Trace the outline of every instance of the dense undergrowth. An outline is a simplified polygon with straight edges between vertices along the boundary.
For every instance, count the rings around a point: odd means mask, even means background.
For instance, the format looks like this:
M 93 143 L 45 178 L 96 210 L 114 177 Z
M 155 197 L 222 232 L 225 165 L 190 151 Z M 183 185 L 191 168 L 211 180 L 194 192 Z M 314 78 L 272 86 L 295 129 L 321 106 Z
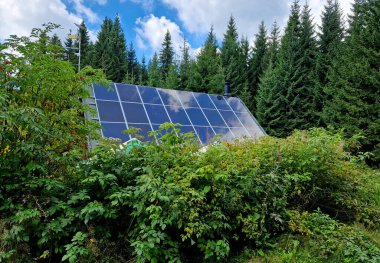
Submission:
M 344 151 L 344 143 L 338 135 L 333 135 L 324 130 L 298 131 L 286 139 L 278 139 L 269 137 L 241 142 L 227 143 L 217 142 L 210 146 L 205 153 L 201 153 L 197 144 L 187 135 L 177 137 L 173 126 L 165 124 L 162 132 L 155 133 L 160 143 L 145 144 L 130 151 L 121 150 L 117 142 L 105 141 L 92 152 L 89 158 L 79 163 L 65 179 L 35 178 L 18 187 L 27 189 L 30 200 L 15 200 L 14 185 L 7 183 L 3 197 L 7 201 L 1 208 L 9 216 L 2 219 L 1 259 L 25 261 L 35 259 L 68 260 L 72 262 L 127 262 L 131 261 L 174 262 L 228 261 L 243 248 L 249 248 L 261 255 L 271 253 L 282 262 L 291 262 L 298 253 L 307 261 L 318 262 L 329 259 L 339 262 L 378 262 L 380 258 L 380 245 L 363 231 L 348 225 L 355 222 L 372 229 L 378 228 L 380 215 L 378 199 L 379 189 L 372 186 L 378 176 Z M 306 246 L 311 254 L 303 253 L 300 248 Z
M 203 151 L 190 135 L 177 135 L 175 126 L 165 123 L 160 131 L 154 133 L 158 140 L 127 151 L 119 148 L 119 141 L 106 140 L 88 154 L 85 147 L 89 136 L 94 137 L 99 126 L 83 119 L 83 113 L 89 110 L 80 101 L 89 95 L 84 87 L 90 83 L 104 81 L 100 72 L 87 67 L 77 74 L 70 64 L 57 58 L 61 51 L 48 42 L 48 33 L 57 26 L 49 24 L 42 29 L 34 29 L 30 38 L 13 36 L 0 48 L 0 262 L 218 262 L 247 261 L 260 262 L 379 262 L 380 186 L 379 173 L 366 167 L 360 157 L 353 157 L 346 149 L 351 149 L 355 144 L 345 142 L 340 135 L 321 129 L 306 131 L 296 131 L 286 139 L 268 137 L 232 142 L 216 142 Z

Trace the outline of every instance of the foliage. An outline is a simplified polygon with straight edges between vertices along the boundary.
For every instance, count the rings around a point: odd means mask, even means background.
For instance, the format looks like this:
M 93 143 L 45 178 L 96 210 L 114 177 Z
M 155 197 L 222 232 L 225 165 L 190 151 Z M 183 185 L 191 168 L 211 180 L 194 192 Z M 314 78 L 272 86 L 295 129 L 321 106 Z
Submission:
M 87 86 L 94 81 L 104 81 L 103 75 L 99 72 L 90 68 L 85 68 L 77 74 L 70 63 L 62 60 L 56 56 L 56 45 L 52 44 L 48 34 L 59 26 L 52 24 L 47 24 L 41 29 L 34 29 L 30 37 L 23 37 L 11 36 L 1 48 L 0 57 L 2 71 L 0 75 L 0 214 L 2 225 L 0 247 L 6 251 L 1 257 L 12 257 L 20 253 L 20 260 L 29 253 L 29 250 L 33 251 L 35 246 L 49 243 L 56 233 L 59 239 L 65 235 L 59 235 L 69 219 L 50 221 L 51 216 L 55 213 L 54 203 L 65 197 L 65 184 L 74 169 L 75 163 L 86 156 L 87 135 L 96 138 L 94 131 L 99 126 L 84 121 L 83 113 L 89 109 L 82 104 L 80 100 L 89 97 Z
M 273 239 L 274 244 L 273 249 L 268 251 L 265 255 L 253 257 L 246 256 L 245 259 L 241 254 L 240 258 L 236 258 L 235 261 L 264 262 L 360 262 L 378 262 L 380 259 L 380 248 L 378 243 L 371 236 L 370 232 L 363 230 L 356 226 L 347 226 L 318 211 L 312 213 L 295 211 L 290 212 L 289 228 L 292 234 L 284 235 L 278 238 Z
M 171 67 L 174 61 L 174 52 L 172 44 L 171 36 L 169 30 L 167 30 L 162 45 L 162 49 L 160 50 L 159 59 L 160 69 L 162 73 L 162 81 L 166 81 L 167 78 Z
M 378 1 L 356 1 L 354 5 L 354 13 L 350 23 L 349 35 L 339 54 L 336 58 L 328 74 L 329 83 L 324 90 L 328 97 L 323 111 L 324 115 L 324 119 L 326 123 L 340 129 L 344 128 L 348 137 L 361 133 L 364 137 L 361 140 L 362 147 L 358 152 L 371 152 L 372 155 L 370 159 L 373 165 L 379 165 L 379 131 L 380 124 L 379 120 L 380 76 L 379 52 L 380 48 L 380 31 L 378 22 L 380 15 L 380 7 Z

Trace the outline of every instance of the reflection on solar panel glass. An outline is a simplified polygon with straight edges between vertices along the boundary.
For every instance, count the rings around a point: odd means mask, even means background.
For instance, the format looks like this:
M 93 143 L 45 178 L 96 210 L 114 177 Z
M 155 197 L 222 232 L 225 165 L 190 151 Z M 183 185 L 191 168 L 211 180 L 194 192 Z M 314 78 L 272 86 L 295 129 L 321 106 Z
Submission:
M 227 98 L 219 95 L 165 89 L 141 86 L 122 84 L 113 84 L 108 87 L 101 86 L 93 84 L 93 92 L 98 115 L 98 120 L 102 126 L 102 133 L 103 137 L 108 137 L 119 138 L 124 142 L 131 138 L 143 136 L 145 142 L 159 138 L 149 137 L 148 135 L 150 131 L 158 129 L 160 124 L 167 122 L 178 123 L 183 126 L 179 128 L 181 133 L 193 133 L 195 139 L 203 144 L 207 144 L 211 143 L 216 135 L 223 140 L 231 140 L 238 137 L 259 137 L 266 134 L 239 98 L 231 97 Z M 133 127 L 140 129 L 136 136 L 123 133 L 123 130 L 127 129 Z

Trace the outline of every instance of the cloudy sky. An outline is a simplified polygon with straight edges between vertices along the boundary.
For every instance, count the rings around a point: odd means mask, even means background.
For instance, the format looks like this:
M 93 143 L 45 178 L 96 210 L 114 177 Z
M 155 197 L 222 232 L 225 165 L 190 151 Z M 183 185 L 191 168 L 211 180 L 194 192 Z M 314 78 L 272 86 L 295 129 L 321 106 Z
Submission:
M 190 44 L 193 51 L 197 50 L 202 44 L 209 29 L 213 24 L 218 40 L 222 39 L 230 14 L 235 17 L 240 36 L 245 36 L 252 41 L 257 31 L 258 25 L 262 19 L 269 28 L 275 20 L 283 27 L 286 22 L 292 0 L 0 0 L 0 41 L 4 41 L 10 34 L 23 35 L 28 35 L 33 27 L 39 27 L 46 22 L 53 22 L 61 25 L 62 29 L 57 31 L 58 35 L 64 38 L 70 30 L 75 28 L 74 24 L 84 20 L 90 31 L 91 40 L 95 40 L 103 19 L 107 16 L 113 19 L 116 14 L 120 15 L 123 28 L 128 43 L 133 42 L 139 56 L 144 54 L 149 58 L 154 51 L 159 51 L 166 29 L 170 31 L 177 52 L 184 36 Z M 313 14 L 315 23 L 320 23 L 320 15 L 326 0 L 308 0 L 311 9 Z M 339 0 L 345 16 L 349 13 L 353 0 Z M 300 0 L 302 5 L 306 0 Z

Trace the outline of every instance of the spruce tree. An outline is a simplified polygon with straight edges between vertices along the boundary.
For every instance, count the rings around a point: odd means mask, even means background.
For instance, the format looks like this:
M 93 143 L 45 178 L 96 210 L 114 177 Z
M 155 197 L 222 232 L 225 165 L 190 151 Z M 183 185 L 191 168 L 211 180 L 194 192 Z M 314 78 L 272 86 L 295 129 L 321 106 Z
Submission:
M 159 61 L 157 53 L 154 53 L 154 55 L 150 62 L 149 61 L 148 70 L 148 85 L 150 86 L 157 87 L 161 87 L 162 85 L 161 70 L 159 65 Z
M 168 75 L 169 70 L 172 64 L 173 64 L 174 54 L 171 37 L 169 30 L 168 29 L 165 35 L 164 40 L 162 44 L 162 50 L 161 48 L 159 59 L 160 67 L 162 74 L 162 80 L 165 81 Z
M 177 67 L 174 62 L 172 64 L 169 69 L 168 75 L 165 82 L 165 87 L 169 89 L 178 89 L 179 79 Z
M 181 59 L 179 67 L 179 79 L 178 88 L 182 90 L 188 90 L 190 87 L 189 81 L 191 77 L 191 62 L 192 64 L 191 58 L 189 52 L 189 46 L 184 38 L 183 43 L 183 45 L 181 49 L 182 53 L 181 55 Z
M 266 61 L 268 62 L 268 66 L 274 67 L 277 61 L 279 49 L 280 47 L 280 29 L 277 24 L 277 22 L 274 22 L 271 31 L 268 41 L 268 45 L 267 56 Z
M 106 17 L 103 21 L 102 25 L 97 37 L 97 41 L 95 44 L 95 67 L 103 70 L 109 80 L 115 81 L 114 76 L 115 78 L 115 73 L 114 69 L 116 65 L 114 57 L 113 46 L 114 46 L 112 42 L 113 38 L 113 24 L 112 20 Z
M 365 137 L 360 141 L 363 145 L 359 151 L 368 151 L 372 153 L 371 162 L 378 165 L 380 161 L 380 76 L 380 2 L 372 0 L 356 0 L 353 7 L 353 15 L 350 19 L 350 24 L 347 37 L 346 42 L 332 64 L 328 74 L 328 78 L 329 82 L 325 88 L 327 99 L 324 109 L 324 119 L 327 125 L 331 125 L 339 129 L 343 128 L 348 137 L 361 133 Z
M 268 67 L 264 74 L 260 84 L 256 101 L 257 107 L 256 114 L 260 123 L 266 130 L 268 134 L 281 137 L 286 136 L 295 128 L 293 120 L 295 114 L 297 113 L 291 105 L 292 99 L 297 98 L 295 93 L 296 89 L 295 85 L 297 80 L 297 73 L 299 69 L 297 66 L 300 60 L 301 55 L 300 48 L 301 29 L 300 6 L 298 0 L 295 0 L 292 5 L 290 14 L 282 41 L 277 62 L 275 68 Z
M 193 86 L 195 89 L 195 91 L 209 93 L 217 93 L 222 94 L 223 90 L 224 81 L 223 70 L 220 57 L 217 50 L 218 49 L 216 37 L 213 30 L 212 26 L 205 43 L 197 57 L 197 61 L 194 70 L 194 81 Z
M 138 84 L 141 85 L 147 85 L 148 83 L 148 72 L 145 60 L 145 56 L 143 56 L 141 61 L 141 65 L 139 73 L 139 79 Z
M 110 43 L 112 46 L 112 64 L 115 66 L 109 70 L 109 74 L 110 74 L 109 78 L 115 82 L 122 82 L 127 72 L 127 64 L 126 60 L 127 56 L 126 42 L 123 30 L 122 30 L 120 21 L 120 17 L 116 14 L 111 32 L 110 39 Z
M 230 81 L 231 89 L 232 92 L 237 94 L 242 91 L 244 84 L 245 80 L 241 75 L 244 69 L 244 64 L 240 58 L 240 52 L 238 38 L 238 34 L 236 26 L 234 17 L 231 16 L 227 26 L 227 30 L 225 34 L 222 42 L 221 53 L 221 60 L 225 78 Z
M 87 27 L 83 21 L 82 21 L 78 30 L 77 34 L 80 35 L 81 39 L 80 41 L 81 45 L 81 68 L 86 67 L 84 66 L 90 65 L 89 62 L 90 59 L 88 58 L 89 54 L 88 55 L 89 51 L 90 40 L 89 33 Z M 79 47 L 78 43 L 76 43 L 76 47 L 80 48 Z
M 138 80 L 138 78 L 140 74 L 140 66 L 136 56 L 136 53 L 132 41 L 127 52 L 127 73 L 125 78 L 126 82 L 133 84 L 136 84 Z
M 252 99 L 255 99 L 259 85 L 260 79 L 268 64 L 267 57 L 267 52 L 268 48 L 267 43 L 267 33 L 264 22 L 262 21 L 259 26 L 259 31 L 255 39 L 253 51 L 249 64 L 248 84 Z M 255 106 L 251 110 L 255 112 Z
M 50 42 L 50 46 L 52 50 L 51 51 L 57 59 L 64 59 L 64 51 L 65 51 L 62 45 L 62 43 L 60 39 L 57 34 L 55 34 L 51 37 Z
M 327 74 L 332 64 L 336 57 L 339 53 L 339 50 L 342 46 L 344 34 L 344 29 L 342 16 L 339 4 L 336 0 L 328 0 L 326 5 L 322 14 L 322 23 L 320 27 L 319 40 L 318 42 L 319 46 L 319 55 L 317 63 L 317 71 L 321 88 L 320 93 L 321 99 L 317 105 L 318 111 L 322 111 L 324 103 L 327 99 L 327 94 L 325 94 L 322 88 L 326 86 L 328 82 Z
M 249 83 L 248 79 L 249 73 L 249 61 L 251 50 L 249 42 L 247 38 L 242 38 L 242 39 L 239 44 L 239 48 L 240 58 L 239 58 L 243 66 L 243 70 L 241 73 L 241 77 L 244 81 L 242 90 L 240 90 L 238 94 L 235 94 L 240 97 L 251 112 L 253 112 L 254 107 L 255 107 L 253 98 L 249 88 Z
M 322 99 L 316 65 L 317 65 L 318 51 L 314 27 L 309 7 L 306 3 L 302 12 L 301 21 L 301 34 L 299 46 L 300 58 L 296 64 L 297 68 L 292 80 L 294 89 L 287 93 L 291 102 L 290 107 L 292 115 L 289 116 L 291 121 L 291 127 L 294 129 L 308 129 L 312 127 L 316 127 L 320 125 L 321 111 L 317 108 L 317 104 L 320 104 Z

